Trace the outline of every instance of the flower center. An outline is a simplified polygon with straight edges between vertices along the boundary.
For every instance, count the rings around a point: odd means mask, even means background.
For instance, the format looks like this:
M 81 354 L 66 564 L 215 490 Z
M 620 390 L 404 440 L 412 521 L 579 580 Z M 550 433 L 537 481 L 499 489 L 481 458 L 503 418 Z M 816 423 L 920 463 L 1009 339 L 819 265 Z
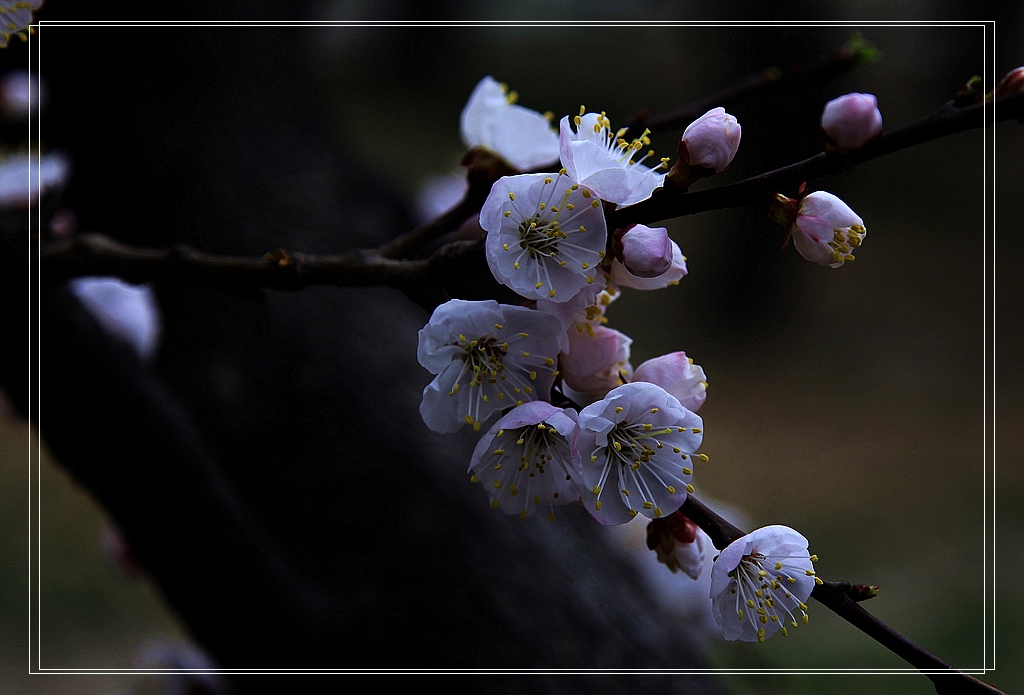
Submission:
M 479 477 L 493 479 L 492 485 L 497 490 L 505 490 L 513 499 L 524 493 L 519 516 L 525 519 L 531 512 L 531 506 L 536 507 L 545 502 L 551 507 L 548 519 L 555 521 L 553 505 L 565 503 L 569 500 L 559 501 L 562 496 L 558 491 L 564 475 L 564 481 L 572 481 L 572 473 L 565 463 L 571 456 L 567 440 L 554 428 L 544 422 L 509 430 L 499 430 L 494 440 L 492 471 L 482 471 Z M 491 506 L 496 509 L 503 504 L 494 496 Z M 475 483 L 480 479 L 475 474 L 472 479 Z
M 467 386 L 471 389 L 465 402 L 466 413 L 462 418 L 477 431 L 481 428 L 480 410 L 493 411 L 493 407 L 488 408 L 491 396 L 502 402 L 507 395 L 511 397 L 512 405 L 519 405 L 526 399 L 534 399 L 534 383 L 539 377 L 538 367 L 543 363 L 545 368 L 555 365 L 554 358 L 531 354 L 514 347 L 509 355 L 510 345 L 529 337 L 528 333 L 520 332 L 501 338 L 492 333 L 471 339 L 460 333 L 457 340 L 451 344 L 461 349 L 461 354 L 457 354 L 453 359 L 461 359 L 462 365 L 449 396 L 454 397 L 458 395 L 462 386 Z M 503 324 L 494 324 L 495 332 L 504 330 Z M 468 375 L 468 384 L 464 382 Z
M 517 458 L 513 451 L 512 458 L 518 460 L 517 471 L 526 473 L 529 478 L 545 474 L 545 468 L 553 458 L 550 450 L 558 440 L 558 435 L 553 428 L 542 422 L 534 426 L 523 427 L 507 433 L 515 438 L 514 445 L 523 449 Z M 508 455 L 502 447 L 495 451 L 495 455 L 504 454 L 503 459 Z M 503 463 L 499 462 L 495 468 L 499 468 Z M 513 491 L 513 495 L 518 494 Z
M 834 239 L 828 243 L 831 250 L 830 254 L 834 262 L 852 261 L 856 259 L 851 250 L 860 246 L 866 233 L 865 227 L 861 225 L 854 225 L 849 230 L 837 229 L 834 230 Z
M 624 168 L 641 163 L 649 157 L 653 157 L 655 153 L 653 149 L 649 150 L 641 158 L 634 161 L 633 158 L 638 151 L 650 146 L 651 142 L 649 136 L 651 132 L 647 127 L 640 136 L 630 141 L 625 140 L 623 136 L 629 129 L 624 127 L 613 133 L 610 120 L 606 117 L 606 112 L 602 111 L 598 117 L 592 128 L 593 133 L 583 132 L 579 134 L 604 148 L 612 159 L 620 166 Z M 585 107 L 581 106 L 579 115 L 574 118 L 578 131 L 582 124 L 582 117 L 585 112 Z M 651 169 L 667 168 L 670 158 L 662 158 L 660 163 Z
M 769 558 L 757 552 L 743 557 L 737 567 L 728 573 L 735 583 L 732 593 L 736 595 L 736 612 L 740 621 L 747 620 L 756 629 L 759 643 L 765 640 L 765 630 L 763 626 L 771 622 L 780 623 L 783 636 L 788 636 L 786 622 L 796 628 L 800 622 L 808 624 L 807 606 L 793 595 L 787 587 L 797 583 L 796 576 L 814 576 L 814 571 L 785 563 L 788 557 L 777 557 Z M 800 621 L 796 618 L 796 613 L 800 614 Z
M 651 423 L 634 423 L 620 422 L 614 426 L 608 435 L 608 444 L 603 448 L 605 459 L 601 476 L 593 491 L 597 497 L 595 509 L 601 510 L 601 496 L 611 474 L 615 470 L 621 495 L 629 499 L 635 491 L 641 499 L 643 508 L 653 512 L 655 517 L 661 517 L 664 511 L 657 506 L 651 485 L 657 485 L 670 494 L 676 494 L 675 483 L 685 486 L 687 492 L 693 492 L 694 487 L 659 461 L 655 461 L 658 451 L 666 448 L 666 443 L 658 439 L 674 432 L 683 432 L 687 428 L 675 427 L 664 427 L 656 430 Z M 688 455 L 669 441 L 671 451 L 686 462 Z M 680 470 L 684 476 L 692 475 L 692 469 L 685 465 Z M 592 464 L 598 460 L 597 451 L 591 457 Z M 635 517 L 639 511 L 630 507 L 630 514 Z M 651 480 L 644 479 L 646 474 Z M 618 466 L 611 465 L 617 462 Z
M 460 335 L 457 344 L 463 351 L 462 358 L 466 367 L 473 372 L 469 384 L 470 388 L 479 386 L 486 382 L 492 384 L 496 383 L 504 369 L 504 359 L 509 343 L 500 342 L 492 336 L 486 336 L 467 341 L 464 335 Z

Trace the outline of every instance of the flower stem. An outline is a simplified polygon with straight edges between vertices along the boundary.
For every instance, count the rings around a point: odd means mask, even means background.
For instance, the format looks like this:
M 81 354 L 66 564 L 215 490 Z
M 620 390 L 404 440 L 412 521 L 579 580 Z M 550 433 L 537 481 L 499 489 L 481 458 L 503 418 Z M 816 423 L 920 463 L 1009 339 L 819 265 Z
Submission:
M 866 610 L 857 602 L 859 598 L 866 598 L 860 590 L 846 582 L 827 582 L 816 586 L 811 595 L 816 600 L 920 671 L 929 678 L 940 695 L 958 693 L 985 693 L 989 695 L 998 695 L 1001 691 L 969 675 L 959 671 L 906 638 Z M 690 494 L 680 510 L 706 533 L 719 550 L 747 534 Z

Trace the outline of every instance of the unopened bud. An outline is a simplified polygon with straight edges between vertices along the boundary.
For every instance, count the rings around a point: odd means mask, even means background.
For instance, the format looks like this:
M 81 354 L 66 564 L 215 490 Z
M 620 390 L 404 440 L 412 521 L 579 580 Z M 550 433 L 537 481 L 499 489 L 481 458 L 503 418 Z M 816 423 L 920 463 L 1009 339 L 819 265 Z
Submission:
M 621 248 L 620 259 L 628 271 L 637 277 L 646 278 L 658 277 L 668 271 L 672 264 L 673 251 L 666 227 L 652 228 L 639 224 L 628 228 L 621 237 Z
M 707 392 L 707 378 L 702 368 L 687 357 L 684 352 L 674 352 L 645 361 L 633 373 L 633 382 L 643 381 L 656 384 L 675 397 L 688 410 L 697 411 L 706 400 Z
M 880 590 L 879 586 L 856 584 L 851 586 L 846 592 L 851 599 L 858 602 L 864 601 L 878 596 Z
M 725 112 L 724 108 L 718 107 L 709 111 L 689 125 L 683 133 L 679 147 L 680 158 L 692 167 L 701 167 L 713 170 L 714 173 L 719 173 L 727 168 L 736 154 L 741 140 L 741 127 L 735 117 Z
M 858 149 L 882 133 L 882 117 L 878 108 L 876 97 L 870 94 L 852 93 L 837 98 L 827 103 L 824 108 L 821 120 L 821 126 L 828 140 L 827 144 L 840 151 L 850 151 Z
M 994 94 L 995 99 L 1014 95 L 1024 92 L 1024 66 L 1015 69 L 1006 74 L 995 87 Z

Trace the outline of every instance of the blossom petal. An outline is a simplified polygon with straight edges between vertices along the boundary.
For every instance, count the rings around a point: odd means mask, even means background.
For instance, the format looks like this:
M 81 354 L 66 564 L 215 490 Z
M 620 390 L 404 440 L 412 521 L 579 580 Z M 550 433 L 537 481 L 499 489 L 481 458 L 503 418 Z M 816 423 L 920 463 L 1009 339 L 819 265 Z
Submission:
M 478 83 L 461 115 L 460 121 L 462 138 L 467 147 L 483 147 L 496 153 L 516 169 L 525 171 L 556 162 L 559 155 L 559 141 L 548 120 L 540 113 L 509 102 L 505 87 L 488 75 Z

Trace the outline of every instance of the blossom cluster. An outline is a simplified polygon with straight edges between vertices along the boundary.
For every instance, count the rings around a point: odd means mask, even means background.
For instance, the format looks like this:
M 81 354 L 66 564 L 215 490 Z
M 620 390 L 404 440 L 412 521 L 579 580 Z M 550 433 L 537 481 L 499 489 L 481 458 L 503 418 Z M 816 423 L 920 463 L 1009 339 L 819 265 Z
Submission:
M 725 171 L 738 151 L 742 128 L 723 108 L 713 109 L 686 128 L 679 141 L 677 162 L 655 156 L 648 131 L 615 130 L 607 113 L 587 110 L 561 118 L 555 131 L 552 117 L 518 106 L 516 94 L 488 76 L 477 85 L 461 116 L 462 136 L 467 148 L 487 150 L 521 173 L 497 179 L 480 211 L 487 264 L 495 279 L 519 295 L 517 304 L 453 299 L 438 307 L 419 334 L 418 360 L 435 377 L 424 389 L 419 413 L 433 432 L 482 431 L 467 468 L 472 481 L 483 486 L 493 508 L 525 518 L 543 510 L 554 521 L 556 506 L 579 504 L 601 525 L 623 524 L 641 515 L 651 520 L 647 542 L 669 568 L 698 578 L 705 554 L 694 524 L 679 511 L 694 489 L 693 476 L 710 458 L 701 451 L 704 423 L 697 413 L 707 396 L 707 375 L 683 352 L 670 353 L 633 367 L 630 361 L 631 338 L 608 325 L 607 309 L 624 291 L 661 289 L 678 283 L 687 273 L 686 259 L 665 228 L 637 224 L 609 230 L 607 213 L 646 200 L 666 185 L 681 193 L 695 180 Z M 805 603 L 816 581 L 806 539 L 791 529 L 773 525 L 745 536 L 722 550 L 712 572 L 712 608 L 726 639 L 759 640 L 807 619 Z M 802 256 L 834 268 L 850 260 L 866 234 L 862 220 L 834 195 L 802 192 L 796 201 L 777 194 L 771 211 Z M 855 100 L 829 105 L 822 123 L 827 140 L 849 151 L 878 136 L 881 122 L 862 95 Z

